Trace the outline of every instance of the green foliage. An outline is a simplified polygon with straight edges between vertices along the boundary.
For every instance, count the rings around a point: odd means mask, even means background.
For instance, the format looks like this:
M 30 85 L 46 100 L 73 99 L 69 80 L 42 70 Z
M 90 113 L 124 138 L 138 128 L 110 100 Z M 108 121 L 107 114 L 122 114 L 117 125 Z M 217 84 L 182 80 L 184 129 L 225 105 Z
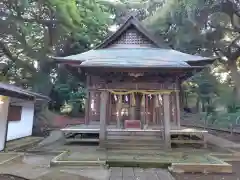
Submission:
M 69 115 L 73 116 L 76 116 L 80 113 L 78 112 L 84 113 L 85 102 L 86 94 L 85 89 L 82 87 L 80 87 L 76 92 L 72 92 L 68 95 L 70 96 L 68 103 L 71 105 L 72 109 L 71 114 Z
M 61 84 L 57 86 L 55 86 L 55 89 L 59 95 L 62 99 L 63 100 L 60 108 L 60 112 L 66 114 L 66 113 L 72 116 L 78 116 L 80 112 L 81 113 L 84 112 L 85 99 L 86 93 L 84 88 L 82 87 L 81 86 L 76 89 L 71 88 L 69 85 L 70 84 Z
M 204 112 L 206 110 L 208 115 L 209 107 L 211 107 L 211 111 L 222 106 L 227 108 L 229 113 L 238 113 L 238 106 L 240 87 L 239 79 L 240 75 L 236 66 L 238 65 L 237 60 L 240 55 L 239 36 L 240 38 L 239 23 L 240 16 L 239 11 L 239 3 L 231 1 L 221 1 L 209 0 L 205 1 L 193 0 L 182 0 L 178 1 L 170 0 L 169 1 L 165 1 L 163 5 L 158 7 L 154 12 L 143 21 L 146 26 L 154 31 L 156 35 L 161 35 L 169 46 L 180 51 L 192 54 L 200 54 L 204 56 L 211 56 L 216 55 L 220 56 L 219 62 L 213 65 L 211 72 L 202 72 L 197 74 L 191 79 L 183 84 L 185 97 L 190 101 L 190 99 L 196 99 L 196 106 L 202 104 Z M 212 123 L 217 119 L 216 112 L 212 112 L 207 116 L 212 119 Z M 228 76 L 222 81 L 222 75 Z M 190 103 L 184 102 L 188 105 Z
M 8 63 L 9 67 L 6 74 L 10 81 L 10 79 L 18 85 L 28 87 L 44 94 L 49 95 L 54 81 L 55 66 L 52 62 L 51 56 L 60 55 L 64 54 L 68 55 L 72 48 L 78 46 L 82 48 L 77 51 L 87 50 L 92 45 L 100 42 L 103 36 L 107 33 L 107 29 L 110 22 L 109 17 L 110 15 L 105 7 L 101 4 L 94 0 L 78 1 L 72 0 L 68 1 L 58 0 L 34 1 L 26 0 L 20 0 L 18 1 L 4 1 L 0 3 L 2 8 L 0 20 L 1 25 L 0 30 L 0 49 L 3 49 L 4 59 Z M 74 44 L 70 47 L 65 48 L 69 41 Z
M 58 75 L 55 82 L 54 88 L 52 89 L 51 96 L 55 101 L 53 101 L 50 105 L 50 109 L 60 112 L 64 114 L 68 114 L 72 116 L 76 116 L 80 113 L 84 112 L 85 96 L 86 95 L 85 88 L 84 89 L 85 85 L 81 83 L 78 77 L 72 75 L 66 68 L 62 67 L 60 67 L 57 72 Z
M 72 104 L 73 111 L 83 111 L 84 93 L 80 88 L 84 86 L 80 83 L 85 79 L 73 79 L 68 72 L 59 72 L 52 60 L 51 56 L 64 56 L 82 52 L 87 50 L 92 46 L 100 42 L 107 34 L 109 25 L 111 24 L 109 11 L 107 7 L 96 0 L 83 0 L 85 1 L 71 0 L 67 1 L 61 0 L 48 0 L 44 1 L 30 0 L 9 1 L 5 0 L 0 2 L 1 9 L 0 16 L 0 40 L 1 60 L 7 64 L 7 68 L 3 69 L 6 80 L 49 96 L 53 101 L 50 106 L 57 108 L 54 110 L 60 110 L 64 103 Z
M 225 1 L 208 0 L 204 1 L 200 0 L 172 0 L 164 1 L 146 0 L 132 1 L 122 0 L 118 1 L 96 0 L 71 0 L 67 1 L 61 0 L 48 0 L 44 1 L 28 0 L 9 1 L 5 0 L 0 3 L 2 8 L 0 20 L 1 25 L 0 30 L 0 56 L 3 61 L 7 63 L 7 68 L 3 70 L 8 81 L 14 82 L 18 85 L 26 87 L 42 93 L 46 95 L 50 95 L 54 102 L 54 107 L 59 110 L 66 103 L 74 108 L 73 113 L 78 109 L 83 110 L 82 106 L 84 102 L 84 85 L 79 82 L 84 82 L 84 75 L 79 75 L 79 79 L 74 78 L 65 71 L 57 71 L 55 65 L 52 61 L 51 56 L 64 56 L 82 52 L 88 50 L 94 45 L 102 41 L 108 31 L 108 27 L 112 24 L 110 18 L 114 19 L 116 25 L 120 24 L 125 16 L 132 12 L 136 12 L 137 16 L 150 31 L 152 30 L 156 35 L 161 35 L 166 43 L 175 49 L 192 54 L 199 54 L 209 56 L 217 54 L 222 57 L 225 56 L 226 61 L 221 60 L 221 64 L 214 65 L 215 71 L 214 77 L 211 72 L 202 72 L 196 75 L 190 80 L 183 85 L 186 90 L 186 96 L 196 98 L 198 102 L 205 105 L 207 110 L 211 106 L 217 107 L 217 104 L 225 104 L 228 108 L 230 112 L 237 112 L 238 104 L 231 92 L 237 92 L 240 86 L 237 68 L 233 68 L 237 66 L 236 60 L 239 56 L 239 42 L 235 40 L 239 37 L 240 17 L 235 8 L 239 8 L 235 2 Z M 226 80 L 221 84 L 217 74 L 228 73 Z M 235 47 L 233 52 L 231 47 Z

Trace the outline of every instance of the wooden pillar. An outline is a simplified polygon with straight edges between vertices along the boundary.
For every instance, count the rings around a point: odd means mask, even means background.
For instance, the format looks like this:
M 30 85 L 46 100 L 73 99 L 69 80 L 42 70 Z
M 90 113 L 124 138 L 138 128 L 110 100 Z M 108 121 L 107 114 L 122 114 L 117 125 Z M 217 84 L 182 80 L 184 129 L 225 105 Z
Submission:
M 103 91 L 102 90 L 100 97 L 100 102 L 101 100 L 100 107 L 100 125 L 99 142 L 100 148 L 104 148 L 105 146 L 106 137 L 107 125 L 106 123 L 107 111 L 108 94 L 108 92 L 104 91 Z
M 177 120 L 178 122 L 177 117 L 177 109 L 176 105 L 177 107 L 176 98 L 176 92 L 172 92 L 171 95 L 172 109 L 171 110 L 173 122 L 172 126 L 173 125 L 175 127 L 177 127 Z
M 108 109 L 108 115 L 107 113 L 108 119 L 107 117 L 108 121 L 109 126 L 110 125 L 112 121 L 112 95 L 109 91 L 108 95 L 109 99 L 108 97 L 108 106 L 107 111 Z
M 119 128 L 120 130 L 121 126 L 121 117 L 122 103 L 122 95 L 119 95 L 118 98 L 117 107 L 116 105 L 117 111 L 116 109 L 117 113 L 117 128 Z
M 95 116 L 93 112 L 93 111 L 96 106 L 95 97 L 94 99 L 95 92 L 91 90 L 90 92 L 89 90 L 89 111 L 88 112 L 89 120 L 88 124 L 89 124 L 96 119 L 95 118 L 94 116 Z
M 91 101 L 90 103 L 91 99 L 90 96 L 90 92 L 87 92 L 85 102 L 85 124 L 89 124 L 89 113 L 90 107 Z
M 179 84 L 178 89 L 179 87 L 179 94 L 178 92 L 179 96 L 180 106 L 180 110 L 183 110 L 184 106 L 184 91 L 182 87 L 181 82 L 177 83 Z
M 136 104 L 135 111 L 135 120 L 141 120 L 141 95 L 138 93 L 136 93 L 135 100 Z
M 148 95 L 145 95 L 145 114 L 146 118 L 145 116 L 146 122 L 146 127 L 148 127 L 149 123 L 149 122 L 150 116 L 149 118 L 150 115 L 149 106 L 150 108 L 149 97 Z
M 172 108 L 173 108 L 172 94 L 170 92 L 169 97 L 169 103 L 170 117 L 170 124 L 172 124 L 173 120 Z
M 163 97 L 164 113 L 164 129 L 165 135 L 164 133 L 165 137 L 165 147 L 167 148 L 171 148 L 171 144 L 170 129 L 170 95 L 168 94 L 164 94 Z
M 109 92 L 107 92 L 108 96 L 107 94 L 108 99 L 107 97 L 106 110 L 106 124 L 109 125 L 110 120 L 109 116 L 110 106 L 110 98 L 111 98 L 109 94 Z
M 179 91 L 176 91 L 176 111 L 177 123 L 177 127 L 180 128 L 181 115 L 180 112 L 181 111 L 180 106 L 180 102 L 179 93 L 180 95 Z
M 152 115 L 153 119 L 153 124 L 156 125 L 157 123 L 157 116 L 156 112 L 157 104 L 157 95 L 153 95 L 153 100 L 152 98 L 153 104 L 153 117 Z
M 85 124 L 89 124 L 89 117 L 90 113 L 89 110 L 91 110 L 91 106 L 90 108 L 91 103 L 90 100 L 91 102 L 90 91 L 87 89 L 86 97 L 85 102 Z M 86 83 L 86 87 L 89 87 L 90 85 L 90 77 L 91 76 L 87 75 Z
M 133 93 L 131 94 L 130 95 L 130 118 L 131 120 L 135 120 L 136 118 L 135 114 L 136 116 L 136 102 L 134 102 L 135 100 L 135 96 L 134 98 L 135 94 Z
M 142 98 L 140 104 L 140 113 L 141 125 L 141 129 L 145 128 L 146 122 L 146 95 L 144 94 L 142 94 Z

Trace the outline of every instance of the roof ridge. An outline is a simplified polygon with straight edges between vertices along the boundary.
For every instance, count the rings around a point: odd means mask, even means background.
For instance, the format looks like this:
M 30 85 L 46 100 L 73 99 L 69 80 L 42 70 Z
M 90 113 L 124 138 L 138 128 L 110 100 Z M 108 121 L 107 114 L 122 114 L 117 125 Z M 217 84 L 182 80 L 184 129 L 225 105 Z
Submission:
M 123 24 L 111 35 L 105 39 L 102 43 L 94 48 L 95 49 L 101 49 L 106 47 L 113 42 L 126 31 L 129 27 L 133 25 L 137 30 L 141 33 L 149 40 L 155 45 L 159 48 L 171 49 L 163 42 L 160 42 L 159 38 L 155 37 L 148 31 L 147 31 L 146 27 L 144 27 L 141 23 L 134 15 L 130 14 Z

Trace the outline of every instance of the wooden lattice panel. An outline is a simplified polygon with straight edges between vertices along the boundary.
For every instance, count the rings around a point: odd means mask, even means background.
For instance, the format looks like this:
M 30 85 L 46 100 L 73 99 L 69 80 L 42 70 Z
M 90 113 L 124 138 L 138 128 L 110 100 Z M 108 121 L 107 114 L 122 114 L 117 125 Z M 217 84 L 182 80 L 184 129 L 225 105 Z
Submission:
M 150 47 L 148 46 L 153 46 L 153 43 L 145 37 L 137 30 L 135 28 L 131 28 L 129 29 L 123 34 L 111 45 L 112 47 L 122 45 L 138 45 L 142 47 L 145 46 Z

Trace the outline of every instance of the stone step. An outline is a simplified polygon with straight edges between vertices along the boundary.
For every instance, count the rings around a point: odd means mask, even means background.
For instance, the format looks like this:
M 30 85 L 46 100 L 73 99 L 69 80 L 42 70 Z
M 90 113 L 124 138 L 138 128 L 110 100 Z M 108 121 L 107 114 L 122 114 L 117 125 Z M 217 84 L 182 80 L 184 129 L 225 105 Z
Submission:
M 147 144 L 151 145 L 152 144 L 157 144 L 165 142 L 163 141 L 165 140 L 158 138 L 160 139 L 151 139 L 147 140 L 139 139 L 109 139 L 108 138 L 107 143 L 111 143 L 124 144 Z
M 164 145 L 163 143 L 155 144 L 142 144 L 134 143 L 130 144 L 120 143 L 107 143 L 107 145 L 106 143 L 107 147 L 114 147 L 118 148 L 127 147 L 135 147 L 133 148 L 144 147 L 151 148 L 155 147 L 159 147 Z
M 164 148 L 164 139 L 162 135 L 163 133 L 160 131 L 141 131 L 135 130 L 137 131 L 122 131 L 118 132 L 114 131 L 112 132 L 108 132 L 106 145 L 107 149 L 112 150 L 160 150 Z
M 162 151 L 156 150 L 149 150 L 149 149 L 138 151 L 140 150 L 135 150 L 121 149 L 117 149 L 115 150 L 107 150 L 107 153 L 110 154 L 122 155 L 123 153 L 123 155 L 127 154 L 128 155 L 156 155 L 169 156 L 169 155 L 173 156 L 178 157 L 178 158 L 183 157 L 184 153 L 182 152 L 170 150 L 168 148 L 167 152 L 165 149 L 160 150 Z
M 148 147 L 150 146 L 117 146 L 107 145 L 107 150 L 133 150 L 131 151 L 136 150 L 140 151 L 145 150 L 157 150 L 159 151 L 165 148 L 164 147 L 163 145 Z
M 162 136 L 163 134 L 163 132 L 161 131 L 136 131 L 138 130 L 134 131 L 134 130 L 132 131 L 109 131 L 107 132 L 107 136 L 157 136 L 155 137 Z
M 109 139 L 106 144 L 107 149 L 117 149 L 140 150 L 158 150 L 163 149 L 164 145 L 164 142 L 159 140 L 160 141 L 150 141 L 152 142 L 146 141 L 130 141 L 118 140 L 112 141 L 114 140 L 109 141 Z
M 158 141 L 164 138 L 160 136 L 107 136 L 107 139 L 110 140 L 132 140 L 147 141 L 151 141 L 153 140 Z

